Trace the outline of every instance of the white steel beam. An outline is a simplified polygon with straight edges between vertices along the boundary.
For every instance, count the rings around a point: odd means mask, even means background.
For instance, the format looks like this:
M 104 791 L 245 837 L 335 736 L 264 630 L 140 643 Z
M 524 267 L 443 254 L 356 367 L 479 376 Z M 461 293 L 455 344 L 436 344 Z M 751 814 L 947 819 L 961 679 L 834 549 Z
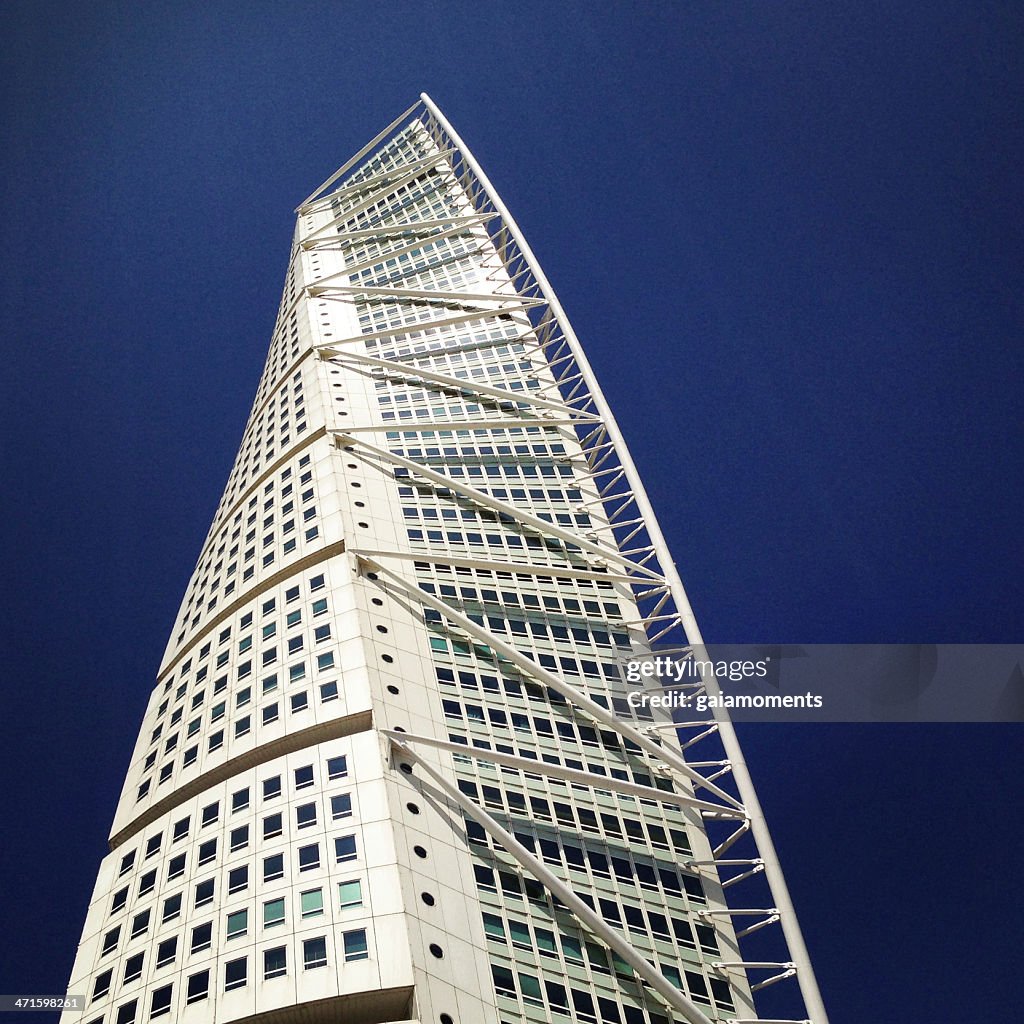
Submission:
M 572 425 L 578 420 L 542 415 L 534 418 L 512 419 L 444 420 L 422 421 L 395 421 L 378 425 L 346 426 L 345 433 L 421 433 L 429 431 L 490 430 L 508 430 L 529 426 L 550 427 Z
M 461 313 L 448 317 L 423 320 L 416 320 L 411 323 L 356 335 L 333 342 L 333 346 L 358 342 L 363 342 L 417 332 L 424 332 L 502 317 L 512 318 L 512 314 L 520 313 L 528 307 L 520 304 L 496 310 Z M 351 304 L 351 301 L 329 296 L 322 297 Z
M 499 216 L 531 269 L 540 290 L 558 321 L 589 391 L 591 399 L 604 420 L 609 435 L 616 444 L 620 460 L 640 511 L 647 520 L 647 530 L 671 589 L 688 641 L 706 657 L 702 635 L 653 509 L 621 433 L 587 358 L 556 295 L 519 227 L 462 139 L 425 92 L 420 96 L 427 111 L 459 152 L 466 167 L 476 178 L 489 203 Z M 766 864 L 766 875 L 781 916 L 780 924 L 797 972 L 797 977 L 805 1007 L 814 1024 L 828 1024 L 828 1017 L 772 838 L 730 718 L 724 708 L 713 709 L 719 725 L 719 735 L 727 756 L 733 765 L 733 777 L 743 804 L 749 812 L 751 833 Z M 720 692 L 712 673 L 706 682 L 710 693 Z
M 483 569 L 491 571 L 547 577 L 561 577 L 577 579 L 587 579 L 630 585 L 633 581 L 631 577 L 616 573 L 582 569 L 574 567 L 471 558 L 442 553 L 417 552 L 412 551 L 360 549 L 360 554 L 372 559 L 383 557 L 444 564 L 459 567 Z
M 743 811 L 726 809 L 718 805 L 679 793 L 641 785 L 624 780 L 509 754 L 495 750 L 460 744 L 427 736 L 380 730 L 385 735 L 404 744 L 421 744 L 452 753 L 459 756 L 477 759 L 517 769 L 529 774 L 547 776 L 590 788 L 624 793 L 639 799 L 691 808 L 722 818 L 743 818 Z
M 612 929 L 557 876 L 487 812 L 467 797 L 443 775 L 405 743 L 392 738 L 391 743 L 406 757 L 415 762 L 442 792 L 472 818 L 526 871 L 534 877 L 563 904 L 597 937 L 616 953 L 661 996 L 666 1003 L 692 1024 L 712 1024 L 709 1018 L 682 992 L 658 970 L 621 934 Z
M 416 377 L 454 389 L 492 397 L 504 402 L 531 405 L 565 415 L 575 416 L 575 421 L 585 425 L 596 420 L 593 416 L 578 411 L 561 403 L 535 397 L 527 391 L 515 392 L 481 383 L 474 380 L 440 373 L 404 363 L 349 351 L 334 352 L 332 346 L 322 346 L 317 350 L 321 359 L 354 361 L 390 372 L 383 375 L 389 377 L 397 375 Z
M 299 206 L 295 212 L 300 215 L 307 213 L 307 207 L 365 155 L 375 149 L 378 144 L 390 134 L 407 118 L 415 112 L 423 100 L 419 100 L 411 106 L 347 161 L 306 198 Z
M 721 800 L 730 808 L 742 810 L 742 806 L 731 795 L 715 786 L 690 767 L 683 758 L 668 747 L 657 743 L 636 728 L 593 700 L 580 690 L 557 675 L 545 669 L 517 649 L 472 620 L 443 600 L 421 590 L 400 574 L 363 555 L 358 549 L 350 552 L 363 561 L 370 570 L 384 575 L 397 584 L 416 601 L 437 610 L 467 633 L 483 643 L 528 675 L 559 693 L 590 717 L 635 743 L 658 760 L 668 765 L 694 783 L 697 788 L 703 788 Z
M 646 579 L 659 579 L 654 572 L 631 560 L 620 555 L 616 549 L 606 548 L 534 515 L 514 505 L 508 504 L 418 462 L 405 458 L 340 431 L 334 432 L 335 442 L 339 447 L 346 449 L 356 445 L 361 449 L 371 452 L 379 458 L 424 477 L 465 496 L 524 525 L 529 526 L 543 535 L 555 537 L 567 544 L 574 545 L 606 562 L 614 562 Z

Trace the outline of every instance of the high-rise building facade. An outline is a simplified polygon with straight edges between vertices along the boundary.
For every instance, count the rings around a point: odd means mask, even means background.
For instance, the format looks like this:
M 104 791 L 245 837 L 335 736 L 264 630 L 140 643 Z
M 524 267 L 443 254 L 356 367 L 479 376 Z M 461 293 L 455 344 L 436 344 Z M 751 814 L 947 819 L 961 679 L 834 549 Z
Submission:
M 64 1019 L 87 1024 L 140 1024 L 146 1020 L 470 1024 L 562 1021 L 652 1024 L 758 1020 L 752 992 L 795 974 L 813 1024 L 827 1024 L 774 856 L 727 720 L 662 720 L 627 701 L 621 664 L 658 644 L 699 645 L 701 639 L 630 458 L 576 338 L 523 238 L 464 144 L 425 96 L 301 204 L 280 311 L 241 447 L 172 630 L 124 784 L 69 986 L 87 1005 Z M 737 937 L 779 923 L 790 952 L 774 959 L 747 960 Z M 755 876 L 767 876 L 769 900 L 747 906 L 725 899 Z M 690 755 L 694 744 L 720 743 L 720 756 Z

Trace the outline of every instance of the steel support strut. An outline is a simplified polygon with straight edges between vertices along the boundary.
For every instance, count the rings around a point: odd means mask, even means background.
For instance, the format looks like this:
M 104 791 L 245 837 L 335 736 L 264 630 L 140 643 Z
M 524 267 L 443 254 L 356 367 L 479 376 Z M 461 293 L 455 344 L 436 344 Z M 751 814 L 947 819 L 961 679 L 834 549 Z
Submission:
M 437 770 L 423 759 L 407 744 L 391 735 L 389 741 L 403 756 L 416 763 L 444 794 L 470 816 L 526 870 L 560 901 L 595 935 L 617 954 L 663 998 L 665 1002 L 692 1024 L 713 1024 L 706 1014 L 659 971 L 621 935 L 610 927 L 560 879 L 488 813 L 467 797 Z
M 647 532 L 670 589 L 686 636 L 698 657 L 706 658 L 703 639 L 684 588 L 647 495 L 613 415 L 567 317 L 523 234 L 479 165 L 461 138 L 427 94 L 421 94 L 421 99 L 429 115 L 447 136 L 478 184 L 509 236 L 514 240 L 540 291 L 558 322 L 595 407 L 604 421 L 608 436 L 614 442 L 619 460 L 638 508 L 645 520 Z M 749 815 L 750 831 L 765 865 L 765 874 L 780 915 L 780 923 L 791 957 L 806 1010 L 813 1024 L 828 1024 L 828 1018 L 781 867 L 732 723 L 724 709 L 715 707 L 713 711 L 722 745 L 732 766 L 732 772 L 741 802 Z M 720 693 L 714 674 L 708 673 L 703 680 L 710 694 Z

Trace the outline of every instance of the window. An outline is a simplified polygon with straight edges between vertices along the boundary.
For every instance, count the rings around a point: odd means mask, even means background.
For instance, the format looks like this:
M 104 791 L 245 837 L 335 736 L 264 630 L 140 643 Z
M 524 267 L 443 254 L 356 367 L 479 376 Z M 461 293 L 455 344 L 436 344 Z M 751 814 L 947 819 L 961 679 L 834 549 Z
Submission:
M 264 871 L 263 878 L 265 883 L 271 881 L 284 877 L 284 858 L 283 854 L 276 854 L 263 859 Z
M 227 938 L 231 939 L 245 934 L 248 926 L 248 913 L 247 908 L 227 914 Z
M 248 807 L 250 802 L 250 789 L 247 787 L 232 794 L 232 814 Z
M 285 919 L 285 902 L 284 898 L 277 898 L 263 903 L 263 923 L 265 928 L 272 927 L 283 923 Z
M 292 695 L 290 699 L 290 704 L 292 713 L 308 709 L 308 693 L 304 691 L 300 693 Z
M 286 947 L 282 946 L 264 951 L 264 978 L 268 980 L 274 978 L 284 976 L 287 970 L 287 962 Z
M 263 818 L 263 836 L 264 840 L 271 839 L 281 835 L 283 830 L 283 817 L 281 813 L 277 813 Z
M 110 909 L 110 914 L 114 914 L 125 907 L 127 900 L 129 889 L 126 885 L 114 895 Z
M 195 907 L 198 908 L 213 901 L 215 881 L 211 878 L 203 881 L 197 884 L 195 890 Z
M 339 883 L 339 905 L 341 909 L 347 909 L 357 907 L 362 905 L 361 881 L 357 880 L 352 880 Z
M 321 685 L 319 688 L 321 702 L 327 702 L 338 698 L 338 685 L 336 681 L 332 681 Z
M 262 709 L 262 721 L 264 725 L 268 725 L 278 720 L 280 712 L 278 703 L 276 702 L 267 706 Z
M 155 1018 L 169 1013 L 171 1008 L 172 990 L 172 985 L 167 985 L 153 991 L 151 999 L 150 1017 Z
M 296 807 L 296 824 L 299 829 L 316 825 L 317 822 L 316 803 L 309 803 Z
M 139 883 L 139 890 L 138 894 L 140 898 L 153 890 L 155 886 L 156 876 L 156 869 L 152 869 L 141 876 Z
M 177 841 L 184 838 L 188 835 L 190 823 L 190 818 L 187 817 L 176 822 L 173 828 L 173 832 L 172 841 Z
M 182 853 L 170 859 L 168 863 L 168 871 L 167 880 L 170 881 L 184 874 L 186 862 L 186 854 Z
M 207 998 L 209 989 L 209 970 L 205 970 L 190 976 L 188 980 L 186 998 L 186 1004 L 190 1004 Z
M 349 793 L 335 795 L 331 797 L 331 804 L 332 818 L 336 820 L 348 817 L 352 815 L 352 799 Z
M 322 889 L 309 890 L 301 893 L 301 915 L 303 919 L 311 917 L 318 916 L 323 914 L 323 902 Z
M 243 825 L 230 831 L 230 851 L 233 852 L 247 847 L 249 842 L 249 825 Z
M 263 781 L 263 799 L 268 800 L 280 796 L 282 789 L 280 776 L 276 776 Z
M 368 959 L 368 949 L 365 929 L 359 929 L 343 933 L 344 958 L 346 962 Z
M 518 976 L 524 1002 L 538 1006 L 543 1006 L 543 1002 L 540 983 L 537 977 L 523 973 L 519 973 Z M 619 1018 L 606 1018 L 606 1020 L 611 1019 L 616 1020 Z
M 248 865 L 243 865 L 229 871 L 228 880 L 228 892 L 231 894 L 245 890 L 248 886 L 249 872 Z
M 108 993 L 112 979 L 113 969 L 108 969 L 96 977 L 91 1002 Z
M 201 823 L 202 828 L 215 822 L 219 819 L 219 801 L 204 807 L 202 812 Z
M 243 957 L 229 962 L 225 965 L 225 991 L 230 991 L 237 988 L 244 987 L 247 983 L 247 957 Z
M 323 967 L 327 966 L 326 937 L 319 937 L 303 941 L 303 965 L 305 970 Z
M 160 850 L 162 838 L 162 833 L 149 838 L 151 839 L 147 843 L 145 858 L 147 859 L 157 854 Z
M 357 855 L 357 847 L 355 834 L 336 838 L 334 842 L 335 850 L 336 862 L 340 863 L 356 859 Z
M 207 923 L 194 927 L 192 933 L 190 952 L 194 954 L 205 949 L 210 948 L 212 940 L 212 923 L 208 922 Z
M 201 844 L 198 853 L 198 865 L 201 866 L 212 861 L 216 858 L 217 846 L 217 839 L 213 838 Z
M 348 772 L 347 767 L 347 757 L 343 755 L 328 759 L 327 763 L 329 780 L 347 777 Z
M 314 774 L 312 765 L 308 765 L 294 770 L 295 789 L 300 789 L 305 788 L 314 784 Z
M 123 983 L 126 984 L 141 977 L 144 958 L 144 953 L 139 953 L 128 958 L 125 962 L 124 968 Z
M 299 866 L 300 871 L 314 870 L 320 866 L 319 844 L 312 844 L 307 846 L 299 848 L 298 854 Z
M 138 999 L 135 999 L 119 1007 L 116 1018 L 116 1024 L 135 1024 Z
M 132 921 L 132 925 L 130 938 L 134 938 L 145 933 L 148 929 L 149 925 L 151 911 L 148 909 L 135 915 Z
M 172 962 L 176 958 L 177 942 L 177 935 L 171 938 L 163 941 L 158 945 L 156 957 L 156 966 L 161 967 Z
M 180 915 L 182 902 L 182 894 L 178 893 L 164 900 L 162 920 L 165 923 L 176 918 Z

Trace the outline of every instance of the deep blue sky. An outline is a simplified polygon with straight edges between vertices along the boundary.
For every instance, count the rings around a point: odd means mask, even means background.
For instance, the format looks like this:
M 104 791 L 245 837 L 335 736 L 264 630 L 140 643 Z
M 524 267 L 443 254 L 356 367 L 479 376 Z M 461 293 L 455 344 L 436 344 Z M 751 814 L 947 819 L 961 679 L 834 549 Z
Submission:
M 235 3 L 61 4 L 10 0 L 1 6 L 4 210 L 2 221 L 4 566 L 7 570 L 1 751 L 5 781 L 0 992 L 61 990 L 66 980 L 117 794 L 166 636 L 235 453 L 274 322 L 297 202 L 426 89 L 462 133 L 523 228 L 582 338 L 651 493 L 708 639 L 740 641 L 1020 641 L 1022 465 L 1022 12 L 1017 4 Z M 1005 1019 L 1019 1003 L 1019 727 L 748 727 L 746 752 L 779 846 L 833 1022 Z

